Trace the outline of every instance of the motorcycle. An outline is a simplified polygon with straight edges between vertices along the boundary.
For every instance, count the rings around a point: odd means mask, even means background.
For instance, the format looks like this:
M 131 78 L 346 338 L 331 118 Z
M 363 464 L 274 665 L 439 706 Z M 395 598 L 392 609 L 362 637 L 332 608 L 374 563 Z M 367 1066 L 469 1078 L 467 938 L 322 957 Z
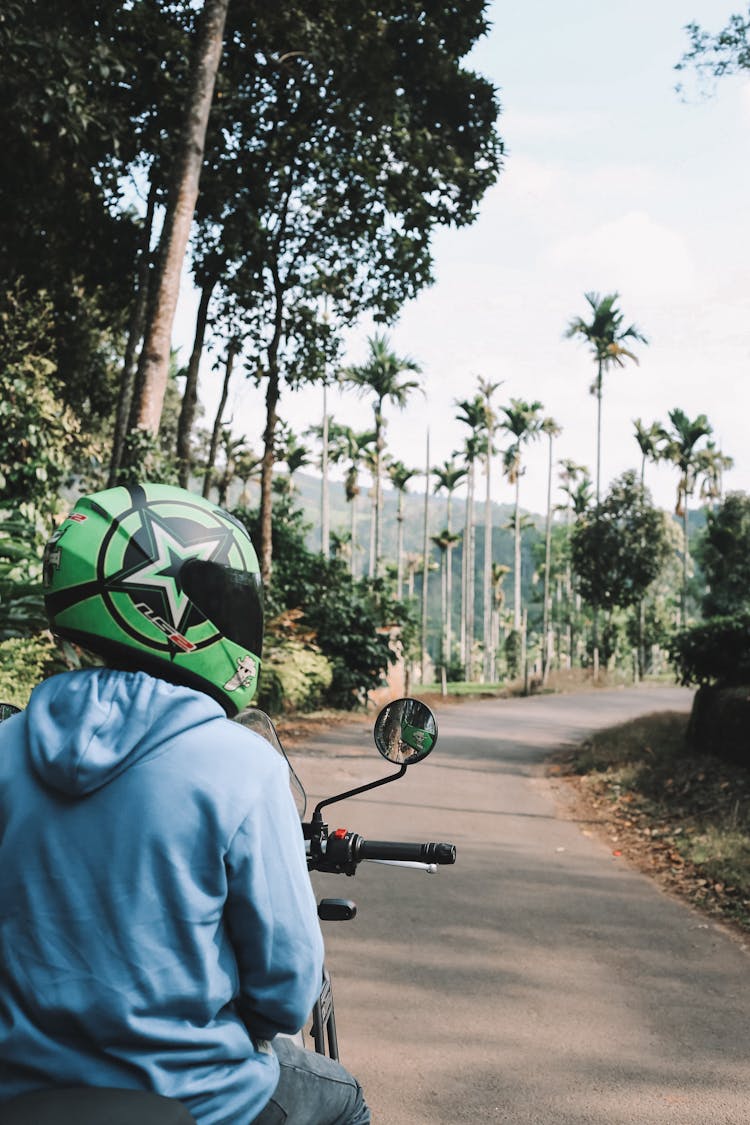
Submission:
M 309 871 L 353 876 L 359 864 L 365 861 L 412 868 L 433 874 L 439 866 L 455 864 L 456 847 L 448 843 L 418 843 L 367 840 L 349 829 L 338 828 L 332 831 L 323 817 L 324 808 L 401 779 L 409 767 L 421 761 L 435 748 L 438 732 L 435 716 L 423 702 L 406 697 L 387 704 L 380 712 L 374 726 L 374 741 L 380 754 L 399 769 L 386 776 L 318 801 L 309 820 L 304 820 L 308 799 L 269 716 L 257 708 L 247 708 L 235 720 L 265 739 L 285 759 L 289 772 L 290 784 L 302 824 Z M 195 1125 L 194 1118 L 181 1103 L 150 1093 L 132 1090 L 113 1090 L 98 1088 L 72 1088 L 63 1090 L 43 1090 L 21 1096 L 0 1107 L 0 1125 L 131 1125 L 137 1120 L 139 1125 Z M 310 1032 L 313 1050 L 338 1061 L 339 1051 L 330 973 L 324 967 L 321 991 L 312 1012 Z M 358 909 L 350 899 L 322 898 L 317 907 L 321 921 L 343 921 L 355 918 Z M 19 709 L 0 702 L 0 720 L 9 717 Z M 301 1046 L 306 1046 L 302 1030 L 293 1039 Z

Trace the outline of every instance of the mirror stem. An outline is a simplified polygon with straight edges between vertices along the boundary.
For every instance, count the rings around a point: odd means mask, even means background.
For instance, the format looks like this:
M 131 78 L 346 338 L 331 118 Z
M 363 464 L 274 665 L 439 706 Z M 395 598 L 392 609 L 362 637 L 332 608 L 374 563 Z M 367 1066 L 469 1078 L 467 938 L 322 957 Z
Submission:
M 343 800 L 366 791 L 373 789 L 401 778 L 405 773 L 407 769 L 407 765 L 403 764 L 398 772 L 376 781 L 355 788 L 322 801 L 315 807 L 312 818 L 313 822 L 321 820 L 321 809 L 329 805 Z

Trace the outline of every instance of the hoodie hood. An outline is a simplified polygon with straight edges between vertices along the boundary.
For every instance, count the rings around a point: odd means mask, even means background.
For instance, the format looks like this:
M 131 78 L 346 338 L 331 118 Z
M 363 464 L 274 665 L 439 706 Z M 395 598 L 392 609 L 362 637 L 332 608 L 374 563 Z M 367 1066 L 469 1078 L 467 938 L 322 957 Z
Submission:
M 165 743 L 207 721 L 225 717 L 222 707 L 207 695 L 189 688 L 168 683 L 142 672 L 127 672 L 98 668 L 60 674 L 44 681 L 33 690 L 26 712 L 28 753 L 34 772 L 44 784 L 69 796 L 84 796 L 100 788 L 134 764 L 159 751 Z

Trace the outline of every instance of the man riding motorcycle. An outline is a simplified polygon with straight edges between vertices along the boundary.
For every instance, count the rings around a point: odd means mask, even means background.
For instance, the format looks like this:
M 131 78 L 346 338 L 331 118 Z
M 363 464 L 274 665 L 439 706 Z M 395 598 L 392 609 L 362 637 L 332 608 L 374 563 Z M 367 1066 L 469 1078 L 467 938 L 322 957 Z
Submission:
M 367 1125 L 370 1117 L 358 1083 L 338 1064 L 274 1037 L 300 1029 L 322 984 L 322 942 L 298 818 L 283 762 L 262 738 L 227 719 L 248 705 L 256 690 L 264 624 L 258 562 L 246 530 L 226 512 L 180 488 L 147 484 L 84 496 L 52 537 L 44 558 L 45 599 L 52 632 L 101 656 L 107 666 L 64 673 L 38 684 L 25 711 L 0 724 L 0 1121 L 12 1098 L 33 1091 L 82 1086 L 154 1091 L 185 1104 L 199 1125 Z

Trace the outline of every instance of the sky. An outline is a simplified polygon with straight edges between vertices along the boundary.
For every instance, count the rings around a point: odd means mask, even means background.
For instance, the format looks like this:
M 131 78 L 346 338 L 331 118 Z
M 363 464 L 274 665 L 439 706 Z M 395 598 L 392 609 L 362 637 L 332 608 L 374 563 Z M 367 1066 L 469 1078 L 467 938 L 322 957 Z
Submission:
M 440 464 L 462 445 L 467 431 L 456 419 L 455 400 L 474 396 L 479 376 L 502 384 L 495 398 L 498 408 L 514 397 L 539 401 L 562 428 L 553 456 L 595 467 L 596 399 L 588 393 L 596 369 L 584 342 L 563 338 L 568 321 L 589 311 L 583 294 L 618 292 L 626 323 L 635 323 L 650 343 L 635 348 L 641 363 L 606 373 L 603 398 L 602 489 L 623 470 L 641 467 L 633 420 L 667 422 L 668 411 L 678 406 L 691 417 L 706 413 L 718 444 L 736 463 L 725 477 L 725 489 L 750 491 L 750 450 L 747 438 L 750 403 L 750 76 L 724 78 L 707 97 L 690 74 L 680 77 L 673 68 L 689 43 L 683 26 L 694 20 L 713 32 L 723 28 L 739 0 L 567 0 L 526 0 L 521 4 L 506 0 L 490 4 L 491 30 L 465 62 L 497 85 L 503 110 L 497 126 L 507 148 L 503 173 L 481 202 L 478 219 L 469 229 L 436 231 L 433 240 L 435 284 L 407 305 L 389 334 L 394 351 L 420 363 L 426 395 L 413 397 L 404 412 L 386 407 L 388 451 L 411 467 L 423 467 L 428 426 L 432 464 Z M 264 391 L 238 378 L 227 411 L 236 434 L 245 434 L 259 453 Z M 529 448 L 521 490 L 521 506 L 538 513 L 546 509 L 547 440 Z M 297 434 L 322 419 L 322 390 L 283 395 L 279 412 Z M 328 390 L 329 411 L 338 422 L 362 429 L 371 426 L 371 402 L 348 391 Z M 197 300 L 189 285 L 183 285 L 174 338 L 187 361 Z M 674 507 L 676 469 L 649 465 L 646 480 L 658 505 Z M 345 363 L 364 362 L 372 325 L 364 321 L 346 336 Z M 218 401 L 219 379 L 207 362 L 199 393 L 210 419 Z M 512 502 L 511 486 L 502 479 L 498 457 L 491 490 L 498 502 Z M 674 91 L 681 77 L 688 87 L 683 96 Z

